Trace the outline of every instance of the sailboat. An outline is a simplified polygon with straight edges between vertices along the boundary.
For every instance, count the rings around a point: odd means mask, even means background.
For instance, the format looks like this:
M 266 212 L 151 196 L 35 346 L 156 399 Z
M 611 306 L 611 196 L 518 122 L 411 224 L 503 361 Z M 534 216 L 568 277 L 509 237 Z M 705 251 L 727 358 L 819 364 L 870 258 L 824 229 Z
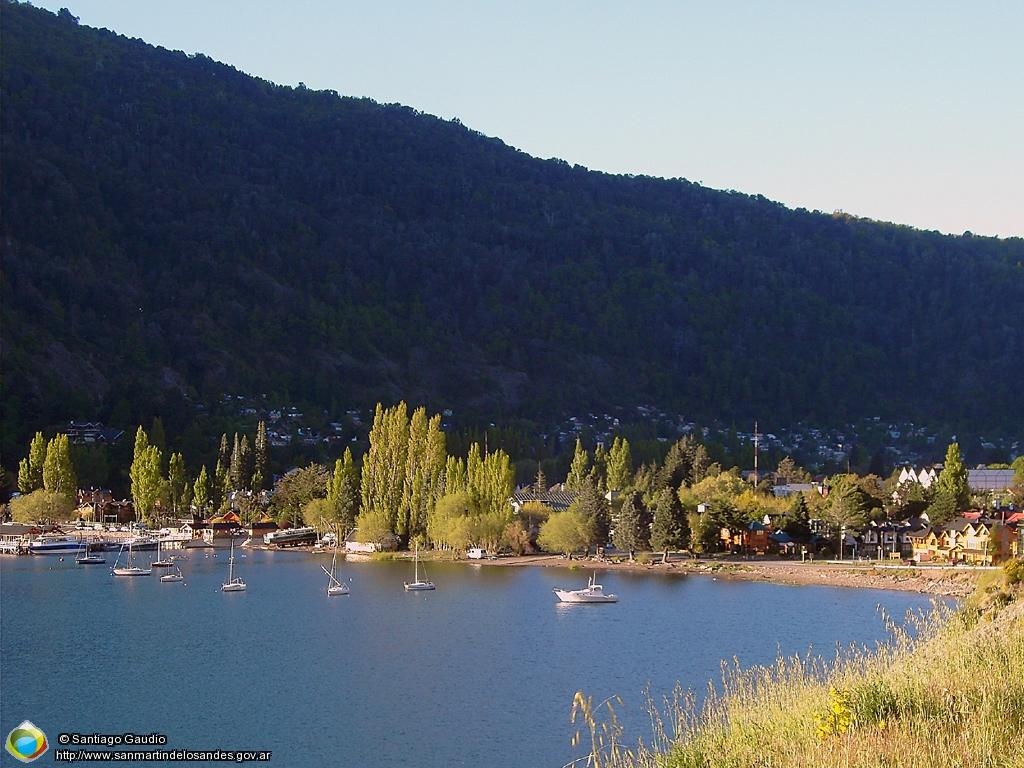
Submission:
M 233 554 L 234 548 L 234 541 L 232 537 L 229 561 L 229 577 L 227 582 L 222 585 L 221 592 L 227 592 L 246 591 L 246 584 L 241 578 L 234 575 L 234 565 L 235 559 Z
M 405 582 L 404 586 L 406 591 L 418 591 L 435 590 L 435 584 L 431 581 L 420 581 L 418 565 L 418 545 L 416 545 L 414 552 L 414 582 Z
M 119 566 L 120 558 L 125 546 L 123 542 L 112 570 L 113 576 L 145 576 L 151 574 L 151 569 L 145 569 L 135 565 L 135 561 L 133 549 L 133 542 L 131 538 L 128 541 L 128 557 L 126 566 Z
M 179 566 L 174 565 L 174 572 L 165 574 L 160 577 L 160 581 L 166 583 L 180 582 L 185 581 Z
M 161 540 L 157 540 L 156 560 L 151 562 L 151 567 L 168 568 L 175 566 L 172 559 L 161 559 Z
M 334 553 L 332 559 L 332 565 L 329 571 L 322 565 L 321 566 L 324 571 L 329 576 L 329 580 L 327 588 L 327 596 L 333 596 L 346 595 L 350 594 L 350 589 L 348 585 L 341 582 L 336 578 L 336 572 L 337 546 L 335 546 Z
M 76 564 L 86 565 L 97 564 L 105 564 L 105 557 L 96 554 L 92 554 L 88 543 L 86 543 L 80 551 L 80 553 L 75 560 Z

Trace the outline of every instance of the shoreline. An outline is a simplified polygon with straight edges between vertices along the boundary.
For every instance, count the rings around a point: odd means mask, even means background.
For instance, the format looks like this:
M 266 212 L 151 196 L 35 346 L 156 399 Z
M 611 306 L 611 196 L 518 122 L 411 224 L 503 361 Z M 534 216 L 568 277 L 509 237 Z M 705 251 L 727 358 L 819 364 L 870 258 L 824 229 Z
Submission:
M 825 586 L 902 591 L 963 599 L 973 591 L 980 575 L 989 569 L 973 567 L 893 565 L 867 561 L 852 563 L 833 561 L 793 561 L 777 559 L 745 559 L 737 556 L 693 559 L 675 553 L 666 564 L 661 562 L 661 553 L 642 553 L 648 561 L 589 557 L 568 559 L 561 555 L 537 554 L 480 559 L 454 558 L 444 553 L 433 552 L 421 555 L 422 560 L 501 568 L 541 567 L 652 573 L 667 576 L 710 576 L 714 578 L 768 582 L 796 586 Z M 347 553 L 346 559 L 373 561 L 375 555 Z M 393 559 L 403 560 L 412 558 L 412 553 L 396 552 L 390 554 Z M 297 553 L 324 554 L 305 547 L 290 548 Z M 258 545 L 255 549 L 270 549 Z
M 972 592 L 982 569 L 971 568 L 896 566 L 874 563 L 843 564 L 836 562 L 797 562 L 781 560 L 705 559 L 680 558 L 661 564 L 659 553 L 653 561 L 646 563 L 591 558 L 571 561 L 560 555 L 527 555 L 485 560 L 464 560 L 454 561 L 498 567 L 573 567 L 590 570 L 643 572 L 667 575 L 701 575 L 749 581 L 761 581 L 800 586 L 814 585 L 906 591 L 945 597 L 963 598 Z

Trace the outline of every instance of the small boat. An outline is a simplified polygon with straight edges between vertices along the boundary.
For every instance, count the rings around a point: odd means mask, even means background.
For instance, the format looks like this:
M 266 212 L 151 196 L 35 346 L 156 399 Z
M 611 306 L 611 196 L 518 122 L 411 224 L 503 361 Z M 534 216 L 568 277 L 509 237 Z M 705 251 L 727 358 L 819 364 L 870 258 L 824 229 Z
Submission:
M 166 583 L 181 582 L 185 580 L 180 570 L 176 565 L 175 570 L 173 573 L 168 573 L 160 577 L 160 581 Z
M 157 540 L 156 559 L 151 562 L 151 567 L 158 568 L 170 568 L 174 566 L 174 561 L 168 558 L 164 559 L 161 558 L 161 553 L 160 540 Z
M 435 590 L 435 584 L 431 581 L 420 581 L 418 562 L 418 544 L 414 552 L 414 582 L 405 582 L 404 587 L 406 591 L 420 591 Z
M 124 544 L 119 552 L 113 568 L 111 569 L 114 576 L 147 576 L 151 574 L 151 569 L 144 569 L 135 565 L 134 553 L 131 539 L 128 542 L 128 553 L 127 564 L 124 566 L 119 566 L 121 555 L 124 549 Z
M 553 590 L 561 602 L 570 603 L 613 603 L 618 601 L 618 596 L 614 594 L 608 594 L 604 593 L 602 585 L 596 583 L 595 576 L 591 575 L 586 588 L 575 590 L 565 590 L 556 588 Z
M 78 555 L 75 560 L 76 564 L 84 565 L 103 564 L 107 563 L 104 556 L 93 554 L 89 544 L 85 544 Z
M 232 537 L 231 547 L 231 551 L 229 559 L 229 576 L 228 581 L 223 584 L 221 590 L 223 592 L 237 592 L 246 590 L 246 584 L 241 578 L 234 575 L 234 563 L 235 559 L 233 554 L 234 546 Z
M 350 594 L 350 589 L 348 585 L 341 582 L 337 579 L 336 574 L 337 547 L 335 546 L 331 569 L 329 571 L 321 564 L 322 568 L 329 577 L 329 582 L 326 590 L 328 596 L 337 596 Z

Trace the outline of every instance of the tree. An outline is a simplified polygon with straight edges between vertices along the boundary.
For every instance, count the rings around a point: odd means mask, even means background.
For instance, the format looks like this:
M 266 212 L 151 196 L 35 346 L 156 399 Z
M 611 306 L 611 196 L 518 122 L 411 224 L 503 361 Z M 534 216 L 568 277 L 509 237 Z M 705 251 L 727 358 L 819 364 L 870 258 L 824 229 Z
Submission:
M 659 491 L 664 488 L 678 489 L 684 483 L 693 482 L 693 464 L 695 456 L 696 446 L 694 438 L 690 435 L 686 435 L 671 446 L 668 451 L 656 476 L 655 490 Z
M 313 499 L 326 497 L 330 471 L 323 465 L 312 463 L 306 467 L 292 470 L 279 479 L 274 489 L 271 505 L 276 513 L 279 524 L 283 526 L 296 525 L 303 516 L 304 507 Z
M 26 494 L 43 487 L 43 469 L 46 456 L 47 444 L 42 432 L 37 432 L 30 443 L 28 456 L 19 466 L 19 492 Z
M 10 505 L 11 518 L 14 522 L 25 523 L 44 523 L 65 521 L 71 518 L 74 507 L 73 503 L 64 495 L 41 488 L 27 494 L 11 500 Z
M 647 537 L 643 528 L 641 510 L 642 502 L 638 493 L 630 493 L 625 500 L 619 513 L 613 536 L 613 542 L 618 549 L 628 552 L 631 561 L 636 550 L 644 548 L 647 542 Z
M 690 511 L 686 516 L 690 533 L 689 542 L 689 549 L 696 554 L 703 554 L 715 545 L 718 532 L 710 516 L 707 512 Z
M 667 559 L 668 553 L 671 549 L 681 548 L 685 545 L 686 537 L 685 522 L 681 505 L 677 495 L 672 489 L 666 487 L 659 491 L 654 500 L 655 511 L 651 531 L 651 543 L 652 549 L 663 551 L 663 559 Z
M 147 445 L 136 460 L 132 464 L 130 469 L 131 491 L 137 516 L 150 519 L 165 490 L 161 467 L 162 463 L 160 450 L 154 445 Z
M 187 478 L 183 456 L 179 453 L 173 453 L 169 459 L 168 480 L 168 488 L 172 512 L 176 518 L 181 510 L 188 507 L 191 488 Z
M 437 502 L 429 517 L 427 525 L 427 535 L 435 545 L 445 549 L 463 550 L 474 544 L 471 520 L 473 513 L 470 497 L 466 491 L 442 496 Z
M 405 479 L 409 446 L 409 422 L 407 405 L 404 401 L 393 407 L 385 410 L 379 402 L 376 406 L 373 422 L 369 436 L 369 449 L 363 459 L 361 479 L 361 500 L 364 513 L 370 511 L 374 515 L 384 514 L 391 532 L 398 531 L 398 520 L 402 507 L 403 497 L 406 492 Z M 402 527 L 407 528 L 404 521 Z
M 343 535 L 355 527 L 355 522 L 359 509 L 359 478 L 351 450 L 347 447 L 341 459 L 336 460 L 328 489 L 327 498 L 331 506 L 331 519 L 338 525 Z
M 389 536 L 393 534 L 388 514 L 381 510 L 364 508 L 357 517 L 356 525 L 359 535 L 359 540 L 363 542 L 383 544 Z
M 584 515 L 581 511 L 570 506 L 568 510 L 551 514 L 547 521 L 541 525 L 537 543 L 546 551 L 551 552 L 560 552 L 568 556 L 577 551 L 588 549 L 593 540 L 592 521 Z
M 578 497 L 570 504 L 570 509 L 575 509 L 587 520 L 592 537 L 587 545 L 604 546 L 609 542 L 611 524 L 609 503 L 590 479 L 582 485 Z
M 19 492 L 23 495 L 29 494 L 34 490 L 32 474 L 29 459 L 25 458 L 19 462 L 18 475 L 17 483 Z
M 936 483 L 936 496 L 944 495 L 953 500 L 956 512 L 960 512 L 968 509 L 970 505 L 970 492 L 968 484 L 968 474 L 962 460 L 958 443 L 954 442 L 948 446 L 943 468 L 938 476 Z
M 624 438 L 616 437 L 608 455 L 607 486 L 608 490 L 616 490 L 620 491 L 632 485 L 633 475 L 631 452 L 629 442 Z
M 254 445 L 253 468 L 251 487 L 253 491 L 258 492 L 262 490 L 268 477 L 269 449 L 269 444 L 266 426 L 265 422 L 261 420 L 258 424 Z
M 206 466 L 203 465 L 193 487 L 193 501 L 199 516 L 203 518 L 210 503 L 209 482 Z
M 67 434 L 59 433 L 48 444 L 43 469 L 43 485 L 46 490 L 65 496 L 70 502 L 74 502 L 77 495 L 77 480 L 71 459 L 69 440 Z
M 588 475 L 589 461 L 589 455 L 583 446 L 580 438 L 577 438 L 573 457 L 565 484 L 567 489 L 574 492 L 578 492 L 582 486 L 584 481 Z

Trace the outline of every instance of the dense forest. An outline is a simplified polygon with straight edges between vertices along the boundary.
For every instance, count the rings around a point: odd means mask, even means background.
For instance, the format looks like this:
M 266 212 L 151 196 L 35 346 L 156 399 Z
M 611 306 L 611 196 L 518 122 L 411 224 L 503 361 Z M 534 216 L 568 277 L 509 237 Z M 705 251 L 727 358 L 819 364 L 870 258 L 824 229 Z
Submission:
M 712 190 L 684 180 L 607 175 L 555 160 L 539 160 L 462 125 L 400 106 L 268 83 L 201 55 L 188 55 L 79 25 L 70 12 L 58 14 L 3 0 L 0 76 L 2 146 L 0 328 L 3 386 L 0 453 L 16 456 L 35 430 L 75 418 L 97 418 L 126 425 L 143 423 L 183 402 L 213 401 L 223 392 L 266 393 L 328 408 L 406 400 L 495 420 L 559 415 L 610 404 L 651 403 L 695 416 L 837 423 L 859 416 L 903 417 L 1007 431 L 1024 429 L 1024 240 L 942 235 L 844 215 L 792 210 L 759 196 Z

